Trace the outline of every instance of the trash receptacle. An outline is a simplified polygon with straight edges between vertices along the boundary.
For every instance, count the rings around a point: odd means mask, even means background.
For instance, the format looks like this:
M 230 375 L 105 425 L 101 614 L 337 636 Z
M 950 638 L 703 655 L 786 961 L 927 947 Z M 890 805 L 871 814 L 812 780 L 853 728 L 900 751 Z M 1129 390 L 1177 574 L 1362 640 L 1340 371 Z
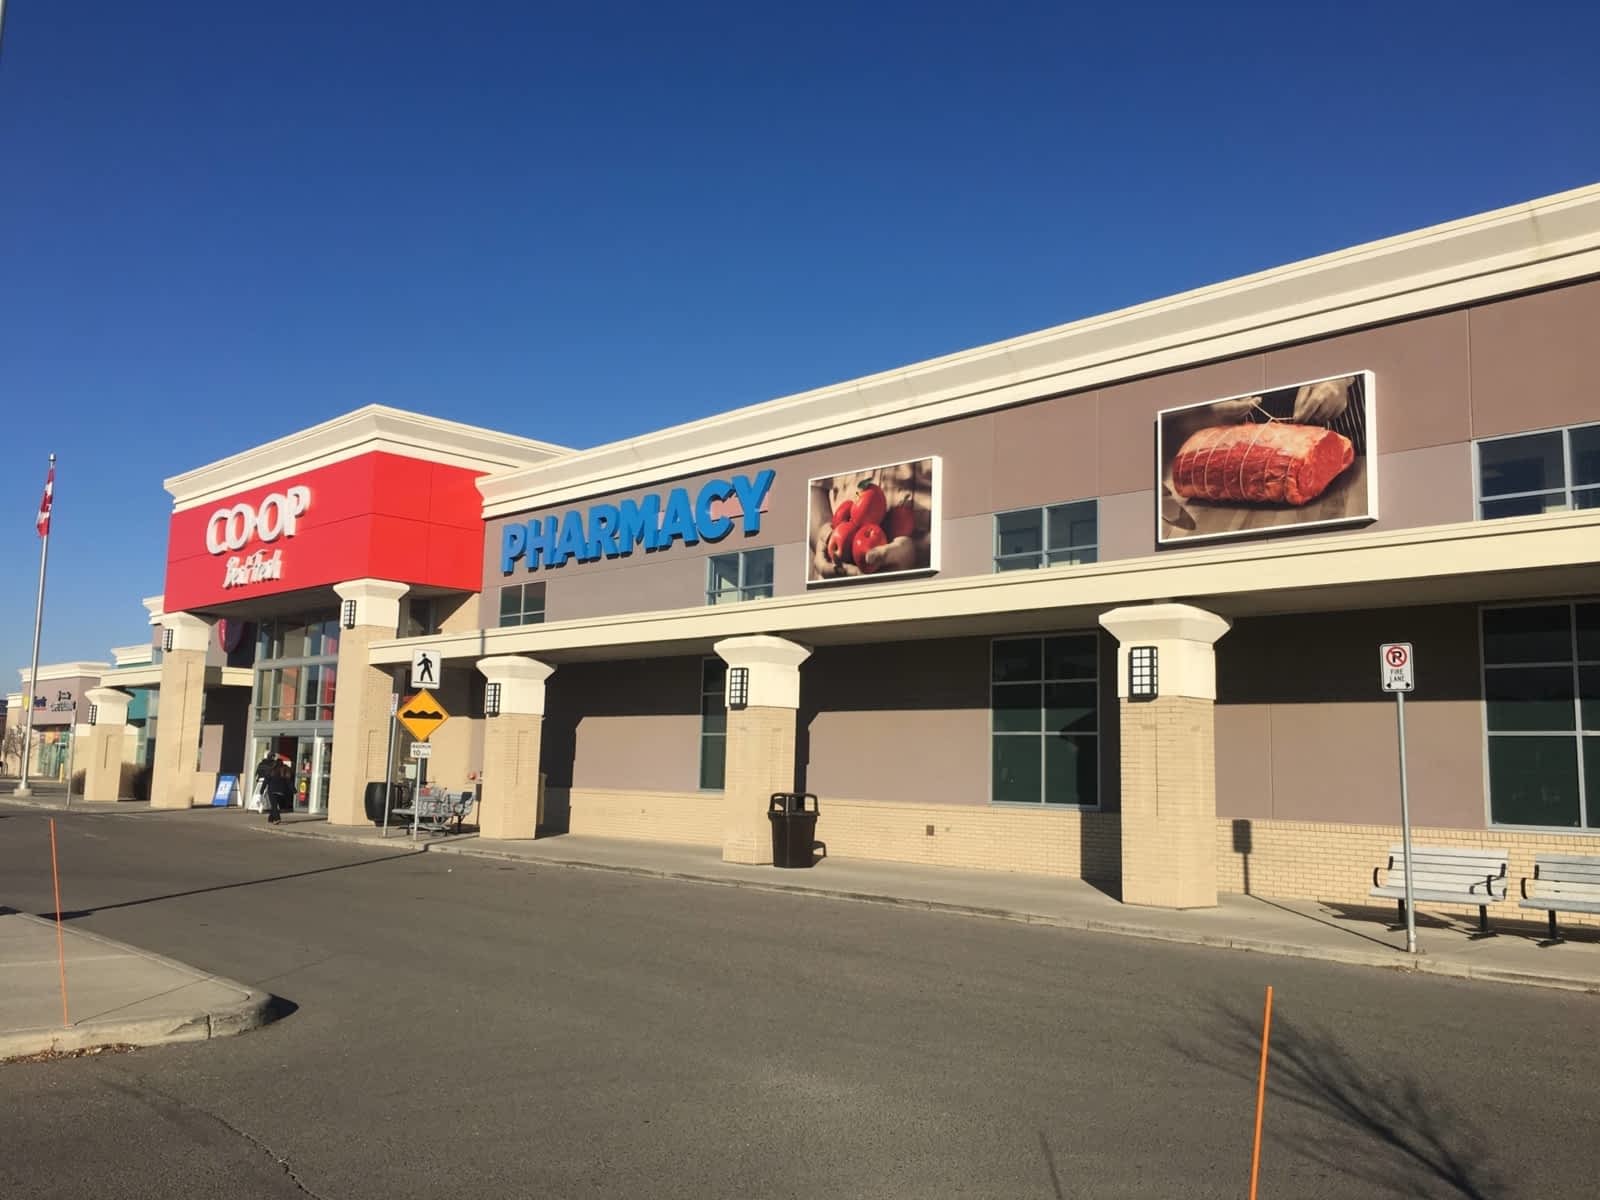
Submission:
M 819 809 L 817 797 L 809 793 L 775 793 L 771 795 L 768 814 L 773 836 L 773 863 L 777 868 L 807 868 L 812 867 L 815 832 Z
M 384 822 L 384 781 L 368 781 L 364 794 L 364 809 L 366 817 L 374 824 L 381 827 Z M 394 816 L 394 810 L 404 807 L 404 786 L 399 783 L 391 783 L 390 788 L 390 824 L 398 823 L 400 819 Z

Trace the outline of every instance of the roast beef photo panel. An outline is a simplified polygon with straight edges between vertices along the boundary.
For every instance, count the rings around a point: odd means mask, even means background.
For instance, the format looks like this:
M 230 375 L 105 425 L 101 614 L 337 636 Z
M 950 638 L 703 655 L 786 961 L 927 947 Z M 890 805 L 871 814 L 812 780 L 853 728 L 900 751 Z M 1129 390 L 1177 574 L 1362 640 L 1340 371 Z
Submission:
M 1158 544 L 1208 540 L 1370 521 L 1377 517 L 1375 473 L 1370 465 L 1374 394 L 1372 371 L 1362 371 L 1162 411 L 1157 418 Z
M 881 578 L 937 569 L 939 458 L 929 457 L 888 465 L 847 471 L 808 480 L 807 584 Z

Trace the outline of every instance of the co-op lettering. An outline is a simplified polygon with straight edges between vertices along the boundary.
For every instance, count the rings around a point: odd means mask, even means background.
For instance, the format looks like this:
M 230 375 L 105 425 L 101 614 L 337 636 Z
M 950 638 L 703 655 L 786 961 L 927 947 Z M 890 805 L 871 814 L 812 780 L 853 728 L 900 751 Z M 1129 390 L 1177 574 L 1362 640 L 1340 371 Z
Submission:
M 776 476 L 772 469 L 764 469 L 752 477 L 741 475 L 706 482 L 691 501 L 687 488 L 672 488 L 664 502 L 660 494 L 590 506 L 587 511 L 571 510 L 562 515 L 505 525 L 501 537 L 501 573 L 509 574 L 518 560 L 524 561 L 527 571 L 560 566 L 572 559 L 584 562 L 630 555 L 637 545 L 649 551 L 669 549 L 677 540 L 686 545 L 718 541 L 732 533 L 736 519 L 714 510 L 730 499 L 736 499 L 742 514 L 742 530 L 745 535 L 760 533 L 761 508 Z
M 281 537 L 294 537 L 298 518 L 308 510 L 311 497 L 309 487 L 291 486 L 281 493 L 268 494 L 260 503 L 259 508 L 244 502 L 216 510 L 208 520 L 205 533 L 207 550 L 213 555 L 243 548 L 253 540 L 272 542 Z

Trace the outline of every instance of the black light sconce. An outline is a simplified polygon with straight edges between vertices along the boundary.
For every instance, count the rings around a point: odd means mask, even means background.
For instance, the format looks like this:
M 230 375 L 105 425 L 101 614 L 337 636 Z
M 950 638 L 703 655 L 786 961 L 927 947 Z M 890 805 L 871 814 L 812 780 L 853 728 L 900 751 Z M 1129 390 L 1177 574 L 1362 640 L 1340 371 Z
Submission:
M 1158 664 L 1157 648 L 1153 646 L 1133 646 L 1128 651 L 1128 697 L 1134 701 L 1150 701 L 1156 699 L 1159 693 Z
M 342 609 L 342 625 L 345 630 L 354 629 L 356 625 L 356 601 L 352 599 L 343 600 Z
M 749 684 L 749 667 L 733 667 L 728 670 L 726 685 L 726 706 L 732 710 L 743 710 L 748 706 Z
M 170 627 L 164 629 L 162 647 L 164 652 L 172 652 L 174 644 L 174 632 Z
M 88 724 L 92 726 L 97 723 L 98 710 L 98 706 L 91 702 L 88 706 Z
M 486 717 L 496 717 L 500 716 L 501 700 L 501 691 L 502 685 L 498 682 L 488 682 L 485 687 L 484 712 Z

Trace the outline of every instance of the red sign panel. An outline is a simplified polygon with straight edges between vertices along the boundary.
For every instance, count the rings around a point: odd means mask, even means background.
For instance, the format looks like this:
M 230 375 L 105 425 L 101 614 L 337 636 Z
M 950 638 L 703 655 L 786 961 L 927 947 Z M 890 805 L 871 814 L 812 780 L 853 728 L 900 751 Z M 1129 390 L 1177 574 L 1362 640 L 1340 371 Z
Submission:
M 482 585 L 483 526 L 480 496 L 474 483 L 480 471 L 426 462 L 384 452 L 375 452 L 291 476 L 174 514 L 170 522 L 164 606 L 170 612 L 200 609 L 367 577 L 474 592 Z

